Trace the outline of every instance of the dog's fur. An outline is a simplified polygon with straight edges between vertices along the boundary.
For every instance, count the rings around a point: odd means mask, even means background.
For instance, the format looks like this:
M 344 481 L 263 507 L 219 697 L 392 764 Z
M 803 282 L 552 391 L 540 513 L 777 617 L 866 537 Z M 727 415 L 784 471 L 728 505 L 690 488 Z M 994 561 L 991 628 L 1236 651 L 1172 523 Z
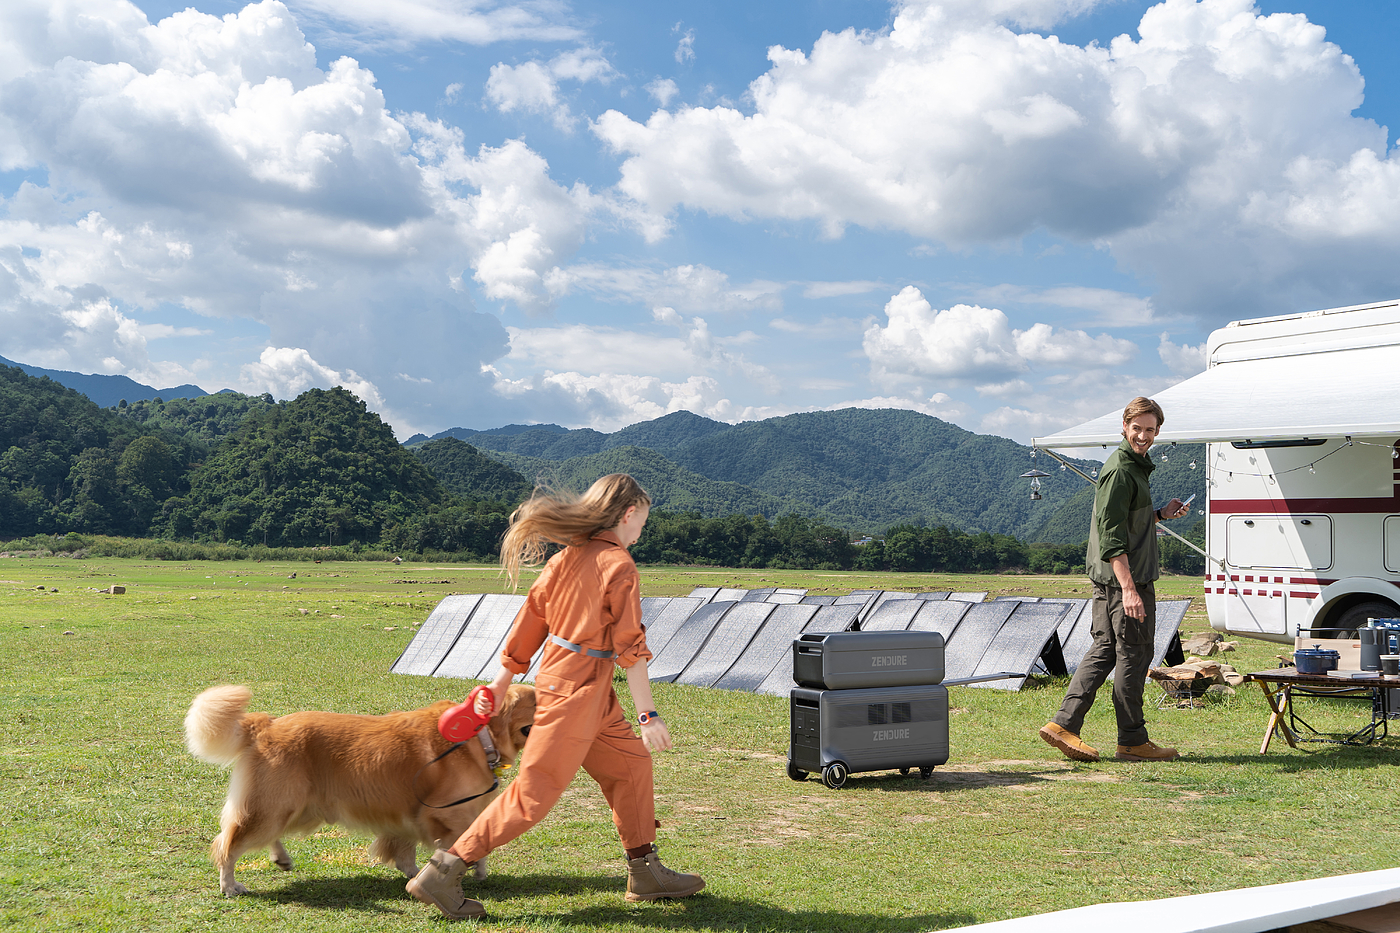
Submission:
M 422 709 L 377 716 L 300 712 L 278 717 L 246 712 L 252 693 L 244 686 L 217 686 L 196 696 L 184 722 L 187 744 L 194 756 L 218 765 L 234 765 L 219 832 L 210 849 L 225 896 L 248 893 L 234 878 L 235 863 L 244 852 L 267 846 L 274 864 L 286 871 L 293 866 L 281 839 L 284 834 L 309 833 L 324 824 L 337 824 L 377 834 L 369 853 L 380 862 L 393 864 L 409 878 L 417 874 L 416 847 L 420 842 L 430 847 L 450 847 L 500 790 L 448 808 L 435 808 L 489 789 L 494 779 L 480 741 L 474 739 L 429 766 L 451 744 L 439 734 L 436 722 L 452 701 L 442 701 Z M 513 684 L 487 727 L 504 764 L 513 764 L 522 748 L 536 708 L 533 686 Z M 477 877 L 485 877 L 484 858 L 476 866 Z

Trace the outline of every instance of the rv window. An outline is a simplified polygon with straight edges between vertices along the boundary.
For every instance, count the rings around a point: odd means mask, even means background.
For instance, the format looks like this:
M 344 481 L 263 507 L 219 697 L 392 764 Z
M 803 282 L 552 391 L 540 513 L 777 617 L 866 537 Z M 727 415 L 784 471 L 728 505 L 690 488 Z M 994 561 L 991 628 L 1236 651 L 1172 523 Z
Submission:
M 1248 440 L 1231 442 L 1232 446 L 1237 449 L 1259 449 L 1297 447 L 1315 447 L 1326 443 L 1326 439 L 1312 439 L 1304 438 L 1299 440 L 1281 440 L 1255 441 Z

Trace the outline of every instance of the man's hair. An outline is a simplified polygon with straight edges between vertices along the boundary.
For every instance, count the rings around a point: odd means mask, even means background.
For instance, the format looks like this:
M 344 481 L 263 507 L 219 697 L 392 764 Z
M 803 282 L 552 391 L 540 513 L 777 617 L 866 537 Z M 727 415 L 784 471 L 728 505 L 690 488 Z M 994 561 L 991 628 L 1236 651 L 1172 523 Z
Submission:
M 1160 405 L 1153 400 L 1145 397 L 1137 397 L 1128 404 L 1123 413 L 1123 423 L 1127 424 L 1143 414 L 1152 414 L 1157 418 L 1159 431 L 1164 422 L 1164 414 Z

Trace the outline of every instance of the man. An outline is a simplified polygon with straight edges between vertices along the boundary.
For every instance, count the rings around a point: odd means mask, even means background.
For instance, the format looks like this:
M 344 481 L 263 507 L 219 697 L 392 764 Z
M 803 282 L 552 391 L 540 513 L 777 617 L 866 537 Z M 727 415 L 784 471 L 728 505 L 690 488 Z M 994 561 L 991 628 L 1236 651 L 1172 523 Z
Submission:
M 1058 713 L 1040 731 L 1040 737 L 1073 760 L 1099 761 L 1099 752 L 1080 738 L 1083 721 L 1110 672 L 1114 674 L 1112 694 L 1118 733 L 1116 759 L 1131 761 L 1162 761 L 1180 757 L 1176 749 L 1159 747 L 1149 740 L 1143 713 L 1144 686 L 1155 645 L 1155 581 L 1159 575 L 1155 521 L 1186 515 L 1190 508 L 1174 498 L 1163 509 L 1153 510 L 1148 476 L 1156 468 L 1147 455 L 1164 422 L 1163 410 L 1154 400 L 1138 397 L 1128 404 L 1123 415 L 1123 442 L 1106 460 L 1097 483 L 1087 555 L 1088 574 L 1093 584 L 1092 644 L 1073 677 Z

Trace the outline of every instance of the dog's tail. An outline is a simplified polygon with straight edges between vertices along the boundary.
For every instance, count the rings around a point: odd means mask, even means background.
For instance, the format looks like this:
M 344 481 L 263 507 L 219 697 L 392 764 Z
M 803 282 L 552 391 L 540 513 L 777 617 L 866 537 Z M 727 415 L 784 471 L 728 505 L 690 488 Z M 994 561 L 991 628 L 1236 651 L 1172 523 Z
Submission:
M 184 724 L 187 745 L 192 754 L 205 761 L 219 765 L 231 765 L 247 746 L 247 736 L 242 722 L 252 693 L 246 686 L 223 685 L 208 689 L 195 698 L 187 714 Z

